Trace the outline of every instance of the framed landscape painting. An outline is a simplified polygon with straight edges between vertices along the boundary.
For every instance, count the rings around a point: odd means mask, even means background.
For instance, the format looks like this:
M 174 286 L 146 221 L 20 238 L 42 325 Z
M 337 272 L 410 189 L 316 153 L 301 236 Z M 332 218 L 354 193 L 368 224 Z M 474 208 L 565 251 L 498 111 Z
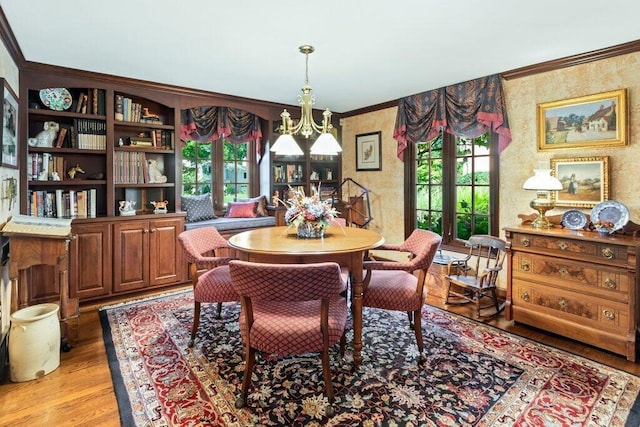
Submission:
M 538 131 L 538 150 L 564 149 L 590 147 L 621 146 L 628 145 L 627 97 L 626 89 L 612 91 L 576 98 L 538 104 L 537 109 Z
M 1 133 L 2 140 L 1 157 L 1 166 L 17 169 L 18 167 L 18 102 L 15 94 L 4 79 L 0 79 L 4 91 L 3 104 L 3 111 Z
M 552 174 L 562 182 L 563 189 L 555 192 L 555 202 L 556 206 L 565 206 L 583 208 L 591 208 L 600 203 L 609 199 L 609 157 L 603 157 L 569 158 L 565 159 L 551 159 L 551 164 Z

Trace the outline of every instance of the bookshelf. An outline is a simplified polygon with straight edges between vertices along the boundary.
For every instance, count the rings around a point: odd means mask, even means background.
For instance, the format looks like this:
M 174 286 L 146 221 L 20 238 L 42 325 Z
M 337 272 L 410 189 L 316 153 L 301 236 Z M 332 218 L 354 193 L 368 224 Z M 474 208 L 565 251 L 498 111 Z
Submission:
M 20 174 L 20 214 L 37 217 L 70 218 L 72 238 L 69 247 L 69 295 L 76 301 L 95 300 L 152 287 L 183 283 L 186 279 L 186 273 L 176 236 L 184 230 L 184 213 L 179 212 L 179 196 L 176 204 L 176 178 L 180 182 L 180 161 L 176 160 L 175 135 L 179 112 L 175 95 L 146 87 L 108 82 L 98 78 L 74 78 L 62 73 L 25 72 L 21 79 L 21 103 L 19 156 Z M 33 292 L 28 305 L 55 299 L 62 291 L 52 286 L 49 279 L 55 272 L 50 265 L 32 267 L 30 275 Z M 64 104 L 45 105 L 40 95 L 43 88 L 54 94 L 65 94 Z M 123 201 L 135 201 L 135 215 L 120 216 L 119 204 Z M 151 201 L 168 201 L 168 213 L 154 215 Z M 46 129 L 55 129 L 55 139 L 38 137 Z M 147 167 L 150 161 L 154 166 L 151 170 Z
M 315 155 L 308 154 L 314 139 L 295 138 L 304 153 L 304 156 L 286 156 L 271 154 L 271 195 L 277 191 L 281 199 L 286 199 L 289 186 L 295 189 L 303 189 L 306 194 L 311 194 L 312 187 L 320 188 L 321 197 L 325 199 L 330 197 L 334 190 L 341 183 L 341 156 Z M 274 140 L 278 137 L 276 133 Z

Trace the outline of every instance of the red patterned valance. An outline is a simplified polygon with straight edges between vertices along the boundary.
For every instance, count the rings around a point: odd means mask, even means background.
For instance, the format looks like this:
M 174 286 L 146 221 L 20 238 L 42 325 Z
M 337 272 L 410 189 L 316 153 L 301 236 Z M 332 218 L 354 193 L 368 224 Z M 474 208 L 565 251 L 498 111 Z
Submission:
M 181 141 L 192 140 L 199 142 L 216 141 L 223 138 L 233 143 L 240 143 L 256 141 L 256 150 L 257 158 L 260 159 L 260 149 L 262 135 L 261 128 L 261 119 L 256 115 L 239 109 L 224 107 L 197 107 L 181 111 L 182 124 L 181 131 Z
M 405 158 L 403 154 L 409 143 L 414 143 L 431 140 L 438 134 L 441 128 L 446 132 L 459 136 L 471 138 L 479 136 L 490 129 L 499 135 L 499 144 L 498 149 L 500 153 L 511 141 L 511 133 L 509 127 L 500 78 L 498 74 L 414 95 L 400 99 L 394 133 L 394 137 L 397 141 L 397 156 L 401 159 Z

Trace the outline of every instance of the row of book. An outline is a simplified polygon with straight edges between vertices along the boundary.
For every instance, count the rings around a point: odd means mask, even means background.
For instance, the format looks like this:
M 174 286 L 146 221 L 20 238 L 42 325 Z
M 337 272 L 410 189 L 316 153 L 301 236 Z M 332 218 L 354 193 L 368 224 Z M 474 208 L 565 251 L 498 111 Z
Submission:
M 85 119 L 75 119 L 74 122 L 75 129 L 77 132 L 77 146 L 72 148 L 95 150 L 106 150 L 106 122 L 97 120 Z
M 86 92 L 80 92 L 78 96 L 74 101 L 72 108 L 75 108 L 75 112 L 85 114 L 106 115 L 105 96 L 105 91 L 95 88 L 89 90 Z
M 49 153 L 29 153 L 29 158 L 27 164 L 27 178 L 31 181 L 43 181 L 54 180 L 58 178 L 61 180 L 65 178 L 65 173 L 67 166 L 65 159 L 61 156 L 56 156 Z
M 129 137 L 129 145 L 142 147 L 146 147 L 164 149 L 173 149 L 173 132 L 168 130 L 155 129 L 147 132 L 143 132 L 136 136 Z
M 273 181 L 277 183 L 293 183 L 300 182 L 304 181 L 303 168 L 302 164 L 279 164 L 273 166 Z
M 115 120 L 120 121 L 143 123 L 159 124 L 163 124 L 163 123 L 159 116 L 151 113 L 139 103 L 135 102 L 131 99 L 122 95 L 116 94 L 115 97 L 115 112 L 114 116 Z
M 124 150 L 114 151 L 114 180 L 115 184 L 139 184 L 150 183 L 148 164 L 146 153 L 144 152 Z
M 74 125 L 60 125 L 60 129 L 56 138 L 55 145 L 56 148 L 72 148 L 92 150 L 106 150 L 106 122 L 101 120 L 85 119 L 74 119 Z
M 71 190 L 65 191 L 60 188 L 54 191 L 36 190 L 29 190 L 27 196 L 28 196 L 27 215 L 35 217 L 52 218 L 95 218 L 97 209 L 97 189 L 77 190 Z

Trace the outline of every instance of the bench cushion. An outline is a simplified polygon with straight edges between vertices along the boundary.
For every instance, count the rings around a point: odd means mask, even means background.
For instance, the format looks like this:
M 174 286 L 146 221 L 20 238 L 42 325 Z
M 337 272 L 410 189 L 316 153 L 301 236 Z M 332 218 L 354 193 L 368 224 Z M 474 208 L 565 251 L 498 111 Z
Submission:
M 276 224 L 274 216 L 267 216 L 265 217 L 243 218 L 237 218 L 219 217 L 219 218 L 196 222 L 186 223 L 185 227 L 187 230 L 201 227 L 214 226 L 219 231 L 236 230 L 275 226 Z

